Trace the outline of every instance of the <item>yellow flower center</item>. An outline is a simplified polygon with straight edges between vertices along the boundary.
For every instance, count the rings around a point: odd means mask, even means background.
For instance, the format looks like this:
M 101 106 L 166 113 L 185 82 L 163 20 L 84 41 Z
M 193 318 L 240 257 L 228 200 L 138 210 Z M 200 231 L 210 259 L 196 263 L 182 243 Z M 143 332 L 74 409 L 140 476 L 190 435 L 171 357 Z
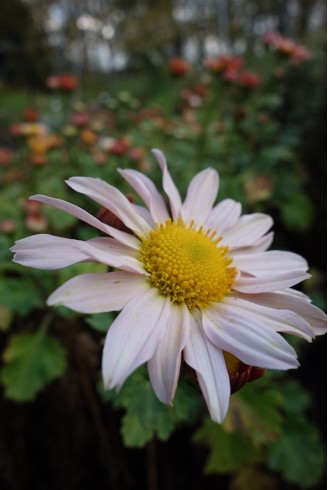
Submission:
M 218 302 L 230 292 L 237 272 L 235 268 L 231 266 L 232 260 L 228 255 L 228 247 L 217 246 L 221 239 L 215 236 L 215 232 L 210 230 L 204 231 L 202 227 L 196 229 L 193 222 L 188 226 L 181 220 L 173 221 L 167 220 L 165 224 L 158 225 L 142 243 L 139 259 L 143 264 L 150 277 L 151 284 L 159 290 L 162 295 L 170 297 L 172 302 L 185 303 L 189 309 L 206 307 L 212 302 Z

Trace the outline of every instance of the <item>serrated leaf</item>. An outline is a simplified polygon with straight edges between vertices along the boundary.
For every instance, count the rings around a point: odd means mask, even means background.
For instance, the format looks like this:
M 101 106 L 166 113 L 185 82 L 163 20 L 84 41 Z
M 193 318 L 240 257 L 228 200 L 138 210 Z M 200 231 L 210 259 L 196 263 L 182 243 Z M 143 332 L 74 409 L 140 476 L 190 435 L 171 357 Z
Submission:
M 32 400 L 45 385 L 62 374 L 66 366 L 66 358 L 65 351 L 59 342 L 55 338 L 48 336 L 43 330 L 33 333 L 28 333 L 16 335 L 11 337 L 8 345 L 3 354 L 4 365 L 0 371 L 1 381 L 5 388 L 5 396 L 13 400 L 21 402 Z
M 307 488 L 316 485 L 321 479 L 325 461 L 325 455 L 322 447 L 317 429 L 311 424 L 305 421 L 290 417 L 287 421 L 280 438 L 269 447 L 268 452 L 268 464 L 271 469 L 280 472 L 286 480 L 292 483 L 297 484 L 302 488 Z
M 310 396 L 302 387 L 297 381 L 293 380 L 286 380 L 286 382 L 280 385 L 280 392 L 284 397 L 283 410 L 287 413 L 291 415 L 296 415 L 301 414 L 309 407 L 310 403 Z
M 199 399 L 188 385 L 181 383 L 177 390 L 174 401 L 173 406 L 168 406 L 160 402 L 157 398 L 149 381 L 146 376 L 145 368 L 143 367 L 130 376 L 119 393 L 112 391 L 103 391 L 101 387 L 100 390 L 104 400 L 109 401 L 117 408 L 126 408 L 126 413 L 123 418 L 122 432 L 124 443 L 130 447 L 141 447 L 152 438 L 156 436 L 161 440 L 167 440 L 178 424 L 188 421 L 192 421 L 196 416 L 198 412 L 200 404 Z M 129 434 L 129 427 L 133 434 Z
M 132 415 L 126 414 L 123 419 L 122 424 L 121 430 L 124 442 L 127 447 L 142 447 L 153 437 L 153 433 L 149 428 L 148 430 L 141 425 L 139 417 Z
M 204 444 L 209 448 L 210 452 L 204 469 L 206 473 L 221 473 L 226 474 L 233 473 L 241 468 L 248 463 L 255 459 L 257 454 L 256 450 L 249 441 L 236 431 L 232 432 L 226 432 L 223 427 L 207 419 L 204 424 L 193 436 L 193 441 L 199 443 Z
M 284 396 L 278 390 L 273 387 L 266 386 L 267 380 L 260 380 L 254 383 L 250 383 L 237 393 L 234 397 L 233 403 L 238 411 L 239 421 L 250 436 L 255 445 L 260 445 L 263 443 L 267 443 L 276 438 L 280 434 L 283 420 L 281 409 L 284 402 Z

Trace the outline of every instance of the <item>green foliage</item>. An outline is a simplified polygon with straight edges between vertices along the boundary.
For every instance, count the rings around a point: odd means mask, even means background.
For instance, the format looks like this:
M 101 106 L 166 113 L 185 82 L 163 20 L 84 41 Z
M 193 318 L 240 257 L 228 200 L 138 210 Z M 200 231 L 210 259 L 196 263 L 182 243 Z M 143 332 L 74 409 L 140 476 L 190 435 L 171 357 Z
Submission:
M 41 304 L 40 293 L 33 280 L 29 278 L 15 279 L 17 278 L 0 278 L 0 305 L 4 306 L 9 310 L 19 315 L 24 316 L 31 312 L 35 308 Z
M 268 465 L 270 469 L 277 471 L 289 482 L 297 485 L 301 488 L 309 488 L 317 484 L 320 480 L 322 476 L 325 462 L 324 452 L 317 429 L 311 424 L 304 419 L 300 419 L 292 417 L 288 417 L 285 421 L 284 427 L 281 435 L 277 441 L 272 444 L 268 451 Z
M 207 446 L 210 451 L 204 468 L 205 472 L 222 474 L 231 473 L 236 473 L 236 488 L 248 488 L 247 483 L 250 474 L 256 477 L 256 465 L 263 465 L 278 473 L 288 482 L 299 485 L 300 488 L 308 488 L 317 484 L 321 479 L 324 466 L 324 454 L 318 430 L 306 417 L 305 411 L 309 406 L 310 400 L 308 395 L 296 381 L 284 381 L 278 376 L 268 376 L 249 384 L 232 397 L 230 410 L 223 425 L 219 427 L 207 418 L 193 437 L 193 441 Z
M 198 414 L 200 406 L 200 401 L 191 388 L 182 382 L 178 388 L 175 396 L 173 406 L 168 406 L 161 403 L 157 398 L 148 379 L 145 375 L 144 369 L 140 369 L 132 374 L 118 393 L 111 391 L 101 392 L 104 399 L 110 401 L 117 408 L 124 408 L 126 411 L 122 421 L 122 434 L 125 445 L 129 447 L 142 447 L 151 439 L 155 436 L 164 441 L 168 439 L 175 428 L 183 423 L 192 422 Z
M 291 196 L 290 201 L 287 201 L 281 211 L 283 220 L 287 228 L 292 230 L 304 232 L 310 228 L 314 218 L 315 210 L 313 205 L 310 199 L 304 194 L 295 194 Z
M 281 433 L 277 440 L 270 445 L 268 449 L 268 466 L 273 470 L 280 472 L 286 480 L 292 483 L 297 484 L 302 488 L 308 488 L 317 484 L 322 476 L 325 461 L 324 452 L 318 431 L 314 424 L 308 421 L 305 415 L 304 411 L 309 407 L 310 401 L 308 394 L 294 381 L 290 381 L 282 385 L 282 393 L 285 399 L 283 407 L 285 414 Z
M 227 474 L 235 472 L 254 460 L 257 456 L 257 450 L 239 431 L 235 430 L 231 432 L 227 432 L 222 426 L 216 424 L 207 418 L 201 428 L 194 434 L 193 441 L 197 443 L 206 444 L 210 449 L 210 453 L 206 462 L 204 469 L 206 473 L 218 473 Z
M 47 335 L 44 329 L 40 329 L 38 332 L 21 334 L 15 335 L 11 337 L 3 355 L 4 365 L 1 370 L 0 377 L 5 389 L 5 396 L 18 402 L 32 401 L 42 388 L 51 381 L 61 376 L 66 368 L 66 358 L 64 349 L 57 340 Z

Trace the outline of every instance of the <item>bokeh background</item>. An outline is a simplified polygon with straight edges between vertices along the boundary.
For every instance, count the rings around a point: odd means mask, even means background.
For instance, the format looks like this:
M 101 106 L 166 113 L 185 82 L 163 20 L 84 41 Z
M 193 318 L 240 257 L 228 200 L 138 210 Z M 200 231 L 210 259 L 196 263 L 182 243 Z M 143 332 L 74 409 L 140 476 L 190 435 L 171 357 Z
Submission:
M 326 308 L 326 156 L 325 152 L 326 74 L 326 3 L 322 0 L 75 0 L 1 0 L 0 11 L 0 340 L 1 344 L 0 459 L 0 487 L 9 490 L 81 490 L 91 488 L 121 490 L 176 490 L 184 489 L 271 490 L 325 489 L 326 401 L 326 342 L 322 337 L 309 344 L 289 338 L 298 351 L 302 367 L 286 373 L 271 372 L 234 393 L 226 421 L 220 426 L 210 422 L 204 403 L 188 372 L 183 371 L 173 409 L 163 406 L 154 398 L 144 367 L 131 376 L 119 394 L 103 391 L 99 374 L 103 337 L 114 316 L 110 314 L 88 316 L 46 306 L 46 299 L 53 290 L 75 274 L 107 270 L 101 265 L 79 264 L 60 271 L 33 271 L 12 263 L 9 249 L 16 240 L 38 232 L 85 240 L 95 233 L 72 217 L 27 199 L 37 192 L 73 202 L 104 219 L 111 219 L 91 202 L 70 192 L 63 181 L 72 175 L 97 176 L 110 182 L 138 201 L 115 171 L 119 166 L 142 170 L 160 185 L 160 173 L 149 150 L 156 147 L 165 151 L 173 177 L 183 194 L 192 175 L 209 165 L 220 171 L 220 199 L 231 197 L 242 202 L 244 212 L 264 212 L 274 216 L 275 247 L 300 253 L 309 261 L 312 278 L 300 287 L 321 308 Z

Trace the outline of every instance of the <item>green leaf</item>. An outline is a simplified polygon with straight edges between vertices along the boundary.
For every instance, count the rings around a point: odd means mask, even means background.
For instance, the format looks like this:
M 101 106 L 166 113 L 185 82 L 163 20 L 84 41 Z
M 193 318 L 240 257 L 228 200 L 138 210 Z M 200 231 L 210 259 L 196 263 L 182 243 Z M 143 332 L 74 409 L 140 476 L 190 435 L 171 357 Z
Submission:
M 280 472 L 286 480 L 292 483 L 297 484 L 302 488 L 307 488 L 316 485 L 320 480 L 322 476 L 325 460 L 325 455 L 320 440 L 318 431 L 312 424 L 294 417 L 290 417 L 287 421 L 283 431 L 281 437 L 268 448 L 268 464 L 271 469 Z
M 269 377 L 266 373 L 267 380 L 263 378 L 254 383 L 250 383 L 247 385 L 234 396 L 236 405 L 238 409 L 239 416 L 243 426 L 248 432 L 255 445 L 260 445 L 275 439 L 281 432 L 283 419 L 281 409 L 285 401 L 284 397 L 278 390 L 267 385 Z
M 287 413 L 291 415 L 295 415 L 302 414 L 309 407 L 310 403 L 310 396 L 302 387 L 297 381 L 293 380 L 287 380 L 279 385 L 280 392 L 284 397 L 283 410 Z
M 102 395 L 105 400 L 109 401 L 117 408 L 126 408 L 126 413 L 123 418 L 122 425 L 122 434 L 125 444 L 130 447 L 141 447 L 156 435 L 161 440 L 167 440 L 177 425 L 183 422 L 194 420 L 199 410 L 200 402 L 199 398 L 195 397 L 195 393 L 188 385 L 181 383 L 177 390 L 174 401 L 173 406 L 168 406 L 160 402 L 157 398 L 149 381 L 146 377 L 144 366 L 130 376 L 119 393 L 112 391 L 103 391 Z
M 139 417 L 135 415 L 126 414 L 123 419 L 122 424 L 121 430 L 124 442 L 127 447 L 143 447 L 153 436 L 153 431 L 142 426 Z
M 249 441 L 236 431 L 232 432 L 226 432 L 222 425 L 216 424 L 207 418 L 204 424 L 194 435 L 193 442 L 204 444 L 209 447 L 210 452 L 205 467 L 205 473 L 221 473 L 226 474 L 233 473 L 238 470 L 251 461 L 255 460 L 257 454 L 256 450 Z
M 10 338 L 9 343 L 3 355 L 4 365 L 0 371 L 1 380 L 5 388 L 5 395 L 10 399 L 21 402 L 32 400 L 43 387 L 52 380 L 61 376 L 66 367 L 66 360 L 65 351 L 59 342 L 45 333 L 43 328 L 37 332 L 15 335 Z

